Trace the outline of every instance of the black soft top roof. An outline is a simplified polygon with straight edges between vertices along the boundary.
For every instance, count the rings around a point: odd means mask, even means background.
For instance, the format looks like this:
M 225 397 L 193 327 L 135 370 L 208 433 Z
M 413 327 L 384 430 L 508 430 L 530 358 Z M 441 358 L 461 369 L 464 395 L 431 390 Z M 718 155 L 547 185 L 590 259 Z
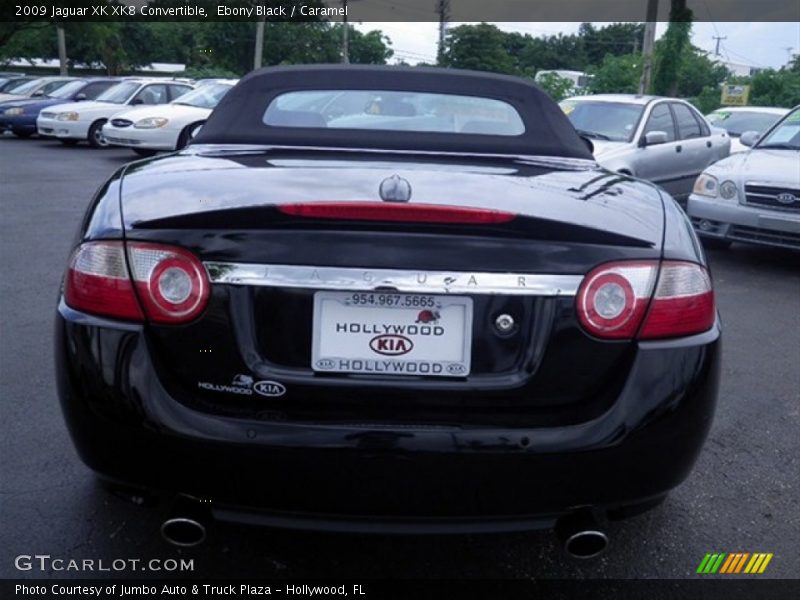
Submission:
M 363 148 L 368 149 L 553 156 L 592 159 L 590 151 L 556 103 L 534 84 L 520 78 L 474 71 L 416 67 L 391 67 L 356 65 L 309 65 L 265 68 L 250 73 L 225 95 L 192 143 L 199 144 L 262 144 L 284 146 Z M 515 108 L 523 120 L 526 132 L 518 136 L 484 135 L 459 133 L 417 132 L 355 129 L 269 126 L 263 123 L 264 112 L 275 97 L 291 90 L 374 90 L 446 93 L 491 98 L 507 102 Z

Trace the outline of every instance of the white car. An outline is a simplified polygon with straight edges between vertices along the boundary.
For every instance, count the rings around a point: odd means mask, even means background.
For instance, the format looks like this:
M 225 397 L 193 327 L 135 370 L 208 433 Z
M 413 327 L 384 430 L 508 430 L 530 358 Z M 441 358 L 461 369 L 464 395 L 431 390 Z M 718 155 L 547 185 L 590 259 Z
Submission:
M 144 156 L 149 156 L 159 151 L 172 151 L 181 149 L 187 145 L 225 94 L 236 84 L 238 80 L 223 80 L 217 82 L 204 84 L 166 105 L 140 107 L 117 114 L 103 126 L 102 135 L 111 145 L 128 147 L 138 154 Z
M 698 177 L 688 201 L 687 213 L 700 237 L 707 246 L 724 247 L 734 241 L 785 248 L 800 249 L 800 105 L 761 136 L 757 131 L 742 132 L 741 141 L 746 146 L 753 146 L 748 151 L 735 154 L 709 167 Z
M 724 128 L 731 138 L 731 153 L 746 151 L 748 147 L 741 142 L 740 138 L 742 133 L 749 131 L 756 131 L 761 134 L 768 129 L 782 117 L 788 113 L 790 109 L 784 108 L 746 106 L 742 107 L 722 107 L 705 116 L 713 125 Z
M 84 140 L 96 148 L 109 146 L 102 134 L 102 128 L 106 121 L 122 110 L 124 106 L 165 104 L 193 89 L 191 85 L 167 80 L 149 79 L 126 79 L 106 91 L 95 100 L 56 105 L 41 111 L 37 120 L 37 131 L 40 136 L 57 138 L 65 144 L 72 145 Z

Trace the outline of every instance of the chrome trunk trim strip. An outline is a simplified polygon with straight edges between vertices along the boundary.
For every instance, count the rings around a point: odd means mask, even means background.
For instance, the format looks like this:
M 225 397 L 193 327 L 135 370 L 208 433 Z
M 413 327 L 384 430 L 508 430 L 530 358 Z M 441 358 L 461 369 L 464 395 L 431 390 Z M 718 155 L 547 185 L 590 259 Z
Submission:
M 560 275 L 540 274 L 407 270 L 281 265 L 216 262 L 204 262 L 212 283 L 232 285 L 276 287 L 347 291 L 376 291 L 381 290 L 402 292 L 448 294 L 484 294 L 558 296 L 574 296 L 583 278 L 581 275 Z

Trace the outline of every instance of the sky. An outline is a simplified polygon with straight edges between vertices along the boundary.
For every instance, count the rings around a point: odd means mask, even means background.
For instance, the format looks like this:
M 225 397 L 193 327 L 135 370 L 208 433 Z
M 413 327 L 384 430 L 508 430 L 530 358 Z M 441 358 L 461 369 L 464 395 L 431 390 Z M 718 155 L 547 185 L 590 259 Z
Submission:
M 713 36 L 727 37 L 720 43 L 720 53 L 722 60 L 758 67 L 779 68 L 787 63 L 790 55 L 786 48 L 790 47 L 793 54 L 800 52 L 800 23 L 744 22 L 698 22 L 693 24 L 692 42 L 699 48 L 714 53 L 716 44 Z M 391 22 L 381 23 L 372 22 L 355 25 L 362 31 L 380 29 L 392 40 L 395 57 L 411 64 L 419 62 L 435 62 L 438 36 L 438 22 Z M 581 23 L 569 22 L 513 22 L 509 23 L 494 23 L 501 29 L 511 32 L 529 33 L 534 36 L 576 33 Z M 659 38 L 666 31 L 667 23 L 659 23 L 656 31 Z M 609 23 L 593 23 L 599 28 Z

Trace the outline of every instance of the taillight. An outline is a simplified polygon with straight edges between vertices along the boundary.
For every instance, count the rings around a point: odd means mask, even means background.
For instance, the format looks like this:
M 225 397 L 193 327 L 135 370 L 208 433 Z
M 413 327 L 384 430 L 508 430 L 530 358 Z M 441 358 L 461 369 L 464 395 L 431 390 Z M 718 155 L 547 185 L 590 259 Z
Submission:
M 142 321 L 144 316 L 136 297 L 126 264 L 123 242 L 92 242 L 84 244 L 77 248 L 71 257 L 65 279 L 64 298 L 67 305 L 83 312 L 120 319 Z
M 676 261 L 633 261 L 610 263 L 595 268 L 584 278 L 577 295 L 577 310 L 580 322 L 587 331 L 597 337 L 607 339 L 654 339 L 684 336 L 703 332 L 711 328 L 715 318 L 715 304 L 709 275 L 705 268 L 698 264 Z
M 597 337 L 612 339 L 633 338 L 638 330 L 647 307 L 655 282 L 658 266 L 658 262 L 623 262 L 606 264 L 594 269 L 584 279 L 577 294 L 577 304 L 579 319 L 586 330 Z
M 173 324 L 191 321 L 205 309 L 209 293 L 209 282 L 203 265 L 196 257 L 186 250 L 166 245 L 136 242 L 127 244 L 130 274 L 127 267 L 123 241 L 91 242 L 82 245 L 73 253 L 65 281 L 65 302 L 73 308 L 93 314 L 121 319 L 143 321 L 145 317 L 154 322 Z
M 713 326 L 716 316 L 715 301 L 710 277 L 706 269 L 698 264 L 665 260 L 661 267 L 657 286 L 650 308 L 639 336 L 640 339 L 655 339 L 690 335 L 707 331 Z
M 138 294 L 148 318 L 155 322 L 173 324 L 191 321 L 205 309 L 209 294 L 209 283 L 205 269 L 200 261 L 191 253 L 180 248 L 156 244 L 134 242 L 127 244 L 132 275 Z
M 277 209 L 284 214 L 309 218 L 341 220 L 400 222 L 468 224 L 493 224 L 510 222 L 517 216 L 513 213 L 482 208 L 464 207 L 455 207 L 426 204 L 402 204 L 383 202 L 330 202 L 328 201 L 278 205 Z

